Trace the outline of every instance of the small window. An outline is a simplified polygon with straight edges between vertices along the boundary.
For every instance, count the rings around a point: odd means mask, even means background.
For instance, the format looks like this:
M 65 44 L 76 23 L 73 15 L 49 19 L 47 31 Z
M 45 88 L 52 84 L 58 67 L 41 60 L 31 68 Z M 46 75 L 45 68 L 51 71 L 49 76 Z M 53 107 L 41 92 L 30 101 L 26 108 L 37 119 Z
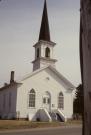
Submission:
M 45 57 L 48 57 L 49 59 L 50 55 L 50 49 L 47 47 L 45 51 Z
M 29 107 L 35 107 L 35 91 L 32 89 L 29 94 Z
M 39 58 L 39 48 L 37 48 L 37 58 Z
M 46 104 L 46 98 L 43 98 L 43 103 Z
M 64 97 L 62 92 L 60 92 L 58 98 L 58 108 L 63 109 L 64 107 Z
M 48 98 L 47 101 L 48 104 L 50 104 L 50 98 Z

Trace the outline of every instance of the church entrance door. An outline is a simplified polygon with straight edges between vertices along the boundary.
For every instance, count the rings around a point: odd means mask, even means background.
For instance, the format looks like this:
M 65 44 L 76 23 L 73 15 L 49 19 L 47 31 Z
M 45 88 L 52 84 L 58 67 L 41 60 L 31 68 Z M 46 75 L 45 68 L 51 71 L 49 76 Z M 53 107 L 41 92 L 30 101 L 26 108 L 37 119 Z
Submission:
M 43 108 L 45 108 L 49 113 L 51 109 L 51 97 L 49 92 L 46 92 L 44 96 L 43 94 Z

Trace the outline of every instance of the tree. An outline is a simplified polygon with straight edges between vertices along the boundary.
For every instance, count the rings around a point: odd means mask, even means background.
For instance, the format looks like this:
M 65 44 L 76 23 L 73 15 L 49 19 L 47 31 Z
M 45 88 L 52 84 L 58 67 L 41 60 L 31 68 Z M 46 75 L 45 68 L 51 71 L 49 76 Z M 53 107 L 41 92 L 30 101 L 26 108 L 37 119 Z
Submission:
M 76 97 L 74 101 L 74 113 L 76 113 L 80 115 L 84 114 L 83 113 L 83 87 L 81 83 L 76 89 L 76 94 L 75 92 L 76 96 Z

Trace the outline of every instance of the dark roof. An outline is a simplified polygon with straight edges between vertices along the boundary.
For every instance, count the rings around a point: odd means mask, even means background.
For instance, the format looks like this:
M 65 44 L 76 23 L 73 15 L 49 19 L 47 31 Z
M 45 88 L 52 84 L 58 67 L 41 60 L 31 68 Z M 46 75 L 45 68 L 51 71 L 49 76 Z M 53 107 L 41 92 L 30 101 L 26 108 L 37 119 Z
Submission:
M 9 84 L 8 84 L 0 88 L 0 91 L 4 90 L 15 85 L 21 84 L 23 83 L 14 82 Z
M 39 37 L 39 40 L 50 41 L 50 35 L 49 24 L 48 20 L 47 7 L 46 0 L 45 0 L 43 12 L 41 25 Z

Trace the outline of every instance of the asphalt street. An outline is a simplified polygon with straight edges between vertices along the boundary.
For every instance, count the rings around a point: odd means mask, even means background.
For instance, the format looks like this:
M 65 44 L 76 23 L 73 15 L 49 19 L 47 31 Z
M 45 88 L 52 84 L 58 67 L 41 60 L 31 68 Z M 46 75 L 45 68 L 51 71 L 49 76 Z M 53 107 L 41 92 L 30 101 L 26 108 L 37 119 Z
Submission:
M 21 130 L 17 130 L 13 131 L 14 130 L 10 131 L 0 131 L 0 135 L 81 135 L 82 133 L 81 129 L 82 130 L 81 126 L 74 126 L 70 127 L 63 127 L 59 128 L 61 127 L 51 128 L 37 129 L 29 129 L 25 130 L 27 129 L 23 130 L 25 129 Z

